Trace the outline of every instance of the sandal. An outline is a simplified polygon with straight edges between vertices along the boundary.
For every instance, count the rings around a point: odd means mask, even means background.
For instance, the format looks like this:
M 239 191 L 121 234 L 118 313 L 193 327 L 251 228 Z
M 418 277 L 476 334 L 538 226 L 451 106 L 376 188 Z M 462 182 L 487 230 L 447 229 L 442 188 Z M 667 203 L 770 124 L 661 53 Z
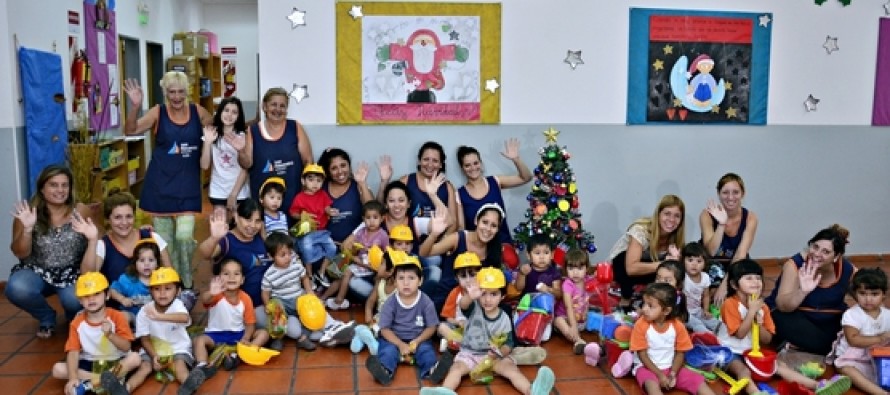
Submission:
M 51 338 L 54 334 L 55 331 L 53 326 L 40 326 L 38 332 L 37 330 L 36 337 L 37 337 L 41 339 L 47 339 Z

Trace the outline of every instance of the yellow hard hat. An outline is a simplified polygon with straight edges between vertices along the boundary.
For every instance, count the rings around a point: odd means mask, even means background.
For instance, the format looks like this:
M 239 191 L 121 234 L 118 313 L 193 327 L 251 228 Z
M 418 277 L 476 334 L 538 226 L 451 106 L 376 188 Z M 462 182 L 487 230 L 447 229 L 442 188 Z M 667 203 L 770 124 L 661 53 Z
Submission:
M 319 174 L 323 177 L 325 176 L 325 172 L 323 168 L 319 165 L 314 163 L 310 163 L 305 166 L 302 172 L 302 176 L 304 176 L 308 174 Z
M 313 294 L 305 294 L 298 297 L 296 301 L 296 306 L 299 318 L 299 319 L 304 326 L 311 331 L 317 331 L 323 329 L 326 319 L 326 312 L 324 306 L 319 298 Z
M 154 286 L 166 284 L 176 283 L 180 283 L 180 278 L 177 272 L 173 268 L 167 267 L 160 267 L 151 273 L 149 284 L 149 286 Z
M 99 293 L 107 289 L 109 284 L 105 276 L 99 272 L 88 272 L 83 274 L 82 274 L 77 278 L 75 291 L 77 297 L 83 297 Z
M 400 250 L 389 250 L 389 255 L 394 267 L 401 265 L 406 265 L 411 264 L 415 265 L 419 268 L 422 268 L 418 258 L 413 255 Z
M 251 365 L 258 366 L 264 365 L 274 356 L 278 356 L 281 352 L 274 350 L 257 346 L 246 345 L 239 341 L 236 346 L 236 350 L 239 358 L 246 363 Z
M 481 289 L 499 289 L 505 287 L 506 283 L 504 275 L 502 271 L 496 268 L 488 267 L 480 270 L 477 274 L 477 281 Z
M 410 228 L 406 225 L 397 225 L 391 229 L 389 234 L 389 238 L 393 240 L 406 241 L 413 241 L 414 238 Z
M 481 263 L 477 255 L 473 252 L 468 251 L 457 255 L 454 261 L 453 268 L 455 270 L 470 267 L 481 267 Z
M 259 189 L 259 191 L 263 191 L 263 190 L 267 184 L 277 184 L 281 185 L 281 187 L 286 189 L 286 185 L 284 179 L 280 177 L 272 176 L 274 177 L 270 177 L 264 181 L 261 185 Z
M 380 266 L 383 260 L 384 251 L 377 245 L 372 245 L 368 250 L 368 261 L 369 265 L 372 269 L 376 271 Z

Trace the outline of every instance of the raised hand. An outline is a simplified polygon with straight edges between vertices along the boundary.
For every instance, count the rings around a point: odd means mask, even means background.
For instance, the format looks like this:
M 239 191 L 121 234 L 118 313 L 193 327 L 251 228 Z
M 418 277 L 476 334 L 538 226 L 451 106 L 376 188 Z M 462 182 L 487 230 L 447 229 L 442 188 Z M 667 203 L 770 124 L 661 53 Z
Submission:
M 18 219 L 26 230 L 31 230 L 35 226 L 37 217 L 36 212 L 36 208 L 30 207 L 28 201 L 22 200 L 24 201 L 17 202 L 11 214 L 14 218 Z
M 513 160 L 519 158 L 519 153 L 520 143 L 518 139 L 514 138 L 511 138 L 505 141 L 504 151 L 500 154 L 508 159 Z
M 354 172 L 353 176 L 356 182 L 361 184 L 366 183 L 369 172 L 369 165 L 365 162 L 360 162 Z
M 91 218 L 84 219 L 79 213 L 75 211 L 72 216 L 71 223 L 74 231 L 83 235 L 89 240 L 96 240 L 98 237 L 98 230 Z
M 212 125 L 205 125 L 203 128 L 203 134 L 202 139 L 205 144 L 207 144 L 215 142 L 218 136 L 218 133 L 216 127 Z
M 156 309 L 154 304 L 148 304 L 142 308 L 145 312 L 147 317 L 152 320 L 156 320 L 159 318 L 159 314 Z
M 379 158 L 377 164 L 379 173 L 381 180 L 390 180 L 392 176 L 392 172 L 391 157 L 388 155 L 384 155 Z
M 528 264 L 522 264 L 520 267 L 520 273 L 524 275 L 528 275 L 531 271 L 531 266 Z
M 235 150 L 239 151 L 243 150 L 246 145 L 246 135 L 243 133 L 223 133 L 223 140 L 233 147 Z
M 482 291 L 478 284 L 475 280 L 471 280 L 466 286 L 467 295 L 473 300 L 477 300 L 482 295 Z
M 447 229 L 448 225 L 448 213 L 443 210 L 436 210 L 430 220 L 430 233 L 437 235 L 443 233 Z
M 127 95 L 135 107 L 140 108 L 142 104 L 144 96 L 143 91 L 137 79 L 126 79 L 124 82 L 124 90 Z
M 105 321 L 104 319 L 101 324 L 101 329 L 103 333 L 107 336 L 114 330 L 114 325 L 110 318 L 105 317 Z
M 435 195 L 440 187 L 445 183 L 446 179 L 445 175 L 442 173 L 438 173 L 437 175 L 429 179 L 425 180 L 424 184 L 424 189 L 428 195 Z
M 211 215 L 209 219 L 210 229 L 210 236 L 217 239 L 221 239 L 225 237 L 229 230 L 228 224 L 226 223 L 226 219 L 224 215 Z
M 220 276 L 216 276 L 211 280 L 209 289 L 209 293 L 214 296 L 221 294 L 224 290 L 224 281 Z
M 710 199 L 709 198 L 706 209 L 711 216 L 719 223 L 717 224 L 725 225 L 728 219 L 728 214 L 721 205 Z
M 821 280 L 822 275 L 818 273 L 818 267 L 810 257 L 798 271 L 798 277 L 801 291 L 808 293 L 814 290 L 818 285 Z

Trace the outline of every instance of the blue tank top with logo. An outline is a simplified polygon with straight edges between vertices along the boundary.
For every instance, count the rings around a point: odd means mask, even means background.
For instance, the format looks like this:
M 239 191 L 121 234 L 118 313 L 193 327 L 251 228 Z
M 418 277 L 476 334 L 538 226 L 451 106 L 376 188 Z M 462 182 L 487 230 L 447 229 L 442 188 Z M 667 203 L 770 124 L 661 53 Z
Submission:
M 286 189 L 284 198 L 282 202 L 282 208 L 289 208 L 295 196 L 301 189 L 301 175 L 303 168 L 303 163 L 298 146 L 297 122 L 289 119 L 286 123 L 285 129 L 281 137 L 276 140 L 267 140 L 259 130 L 259 124 L 252 125 L 250 130 L 253 144 L 253 161 L 252 166 L 249 170 L 250 186 L 252 196 L 259 201 L 259 187 L 270 177 L 276 176 L 280 177 L 285 181 Z
M 255 307 L 263 305 L 261 294 L 261 289 L 262 279 L 265 272 L 271 265 L 271 260 L 267 254 L 263 240 L 258 234 L 249 242 L 240 241 L 233 233 L 229 232 L 225 237 L 219 241 L 220 254 L 215 261 L 214 266 L 226 259 L 231 258 L 237 261 L 241 264 L 244 281 L 241 289 L 249 295 Z
M 413 173 L 408 176 L 406 185 L 408 189 L 411 202 L 409 209 L 409 215 L 416 217 L 432 217 L 432 213 L 435 208 L 433 202 L 425 192 L 421 191 L 417 181 L 417 174 Z M 447 183 L 443 183 L 435 193 L 446 206 L 449 204 Z
M 336 217 L 331 217 L 327 225 L 327 229 L 330 233 L 332 240 L 337 242 L 341 242 L 349 236 L 362 222 L 362 205 L 360 192 L 355 181 L 351 181 L 349 187 L 341 196 L 334 198 L 331 207 L 338 209 L 340 214 Z M 324 189 L 330 192 L 327 184 L 325 184 Z
M 159 116 L 154 137 L 155 147 L 152 152 L 152 159 L 149 163 L 140 200 L 140 208 L 151 213 L 168 214 L 188 212 L 200 212 L 202 203 L 201 188 L 201 172 L 200 161 L 203 130 L 196 104 L 189 104 L 189 120 L 184 124 L 176 124 L 169 116 L 166 105 L 159 105 Z
M 110 283 L 116 280 L 125 273 L 127 266 L 130 264 L 131 256 L 125 255 L 118 250 L 116 245 L 111 240 L 107 234 L 102 238 L 105 248 L 105 255 L 100 271 Z M 139 229 L 140 239 L 152 238 L 151 230 L 147 229 Z

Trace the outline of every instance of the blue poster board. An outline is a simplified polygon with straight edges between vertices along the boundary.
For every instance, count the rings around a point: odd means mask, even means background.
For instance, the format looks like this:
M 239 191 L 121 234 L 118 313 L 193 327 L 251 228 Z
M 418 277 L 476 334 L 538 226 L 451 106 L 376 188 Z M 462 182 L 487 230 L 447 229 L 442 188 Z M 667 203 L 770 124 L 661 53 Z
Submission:
M 67 146 L 67 129 L 62 64 L 61 55 L 20 47 L 19 58 L 24 109 L 29 188 L 27 195 L 31 196 L 35 191 L 35 183 L 39 174 L 47 165 L 64 163 L 65 159 L 65 150 Z

